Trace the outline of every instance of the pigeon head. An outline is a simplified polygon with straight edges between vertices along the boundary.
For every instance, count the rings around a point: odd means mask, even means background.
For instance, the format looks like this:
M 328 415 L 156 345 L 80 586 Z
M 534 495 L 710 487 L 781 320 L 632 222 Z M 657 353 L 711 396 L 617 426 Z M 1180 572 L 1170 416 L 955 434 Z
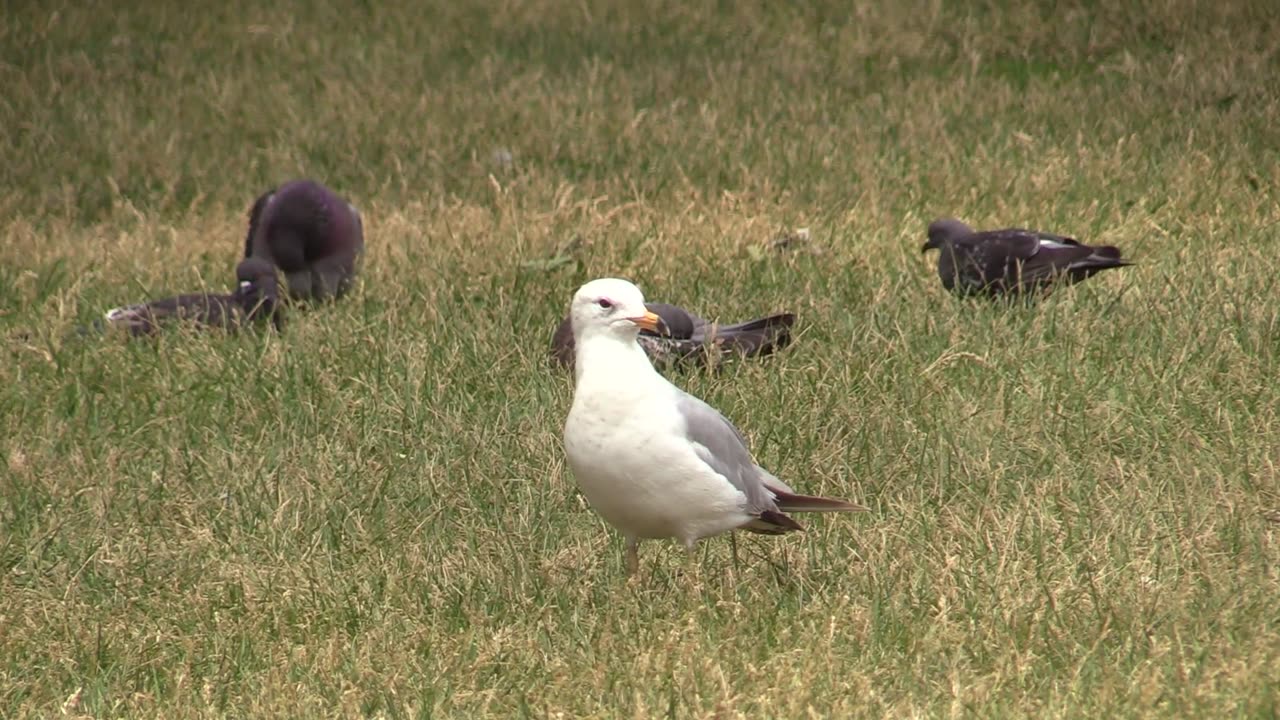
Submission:
M 658 335 L 680 338 L 688 338 L 693 337 L 697 324 L 694 317 L 684 308 L 666 303 L 652 302 L 647 302 L 646 307 L 651 311 L 657 314 L 661 320 L 659 327 Z
M 239 263 L 236 269 L 238 287 L 234 295 L 246 313 L 252 317 L 271 316 L 278 327 L 281 322 L 281 313 L 278 303 L 278 280 L 275 267 L 269 262 L 260 258 L 248 258 Z
M 269 262 L 260 258 L 248 258 L 238 264 L 236 270 L 238 285 L 240 289 L 253 288 L 261 292 L 275 291 L 277 285 L 276 268 Z
M 633 341 L 642 329 L 660 333 L 665 331 L 661 318 L 646 307 L 642 292 L 633 284 L 622 279 L 606 278 L 592 281 L 582 286 L 575 294 L 570 311 L 575 338 L 580 341 L 592 335 L 605 334 Z
M 944 218 L 933 221 L 928 227 L 928 241 L 922 246 L 921 253 L 926 252 L 931 249 L 941 249 L 946 243 L 973 233 L 972 228 L 955 218 Z

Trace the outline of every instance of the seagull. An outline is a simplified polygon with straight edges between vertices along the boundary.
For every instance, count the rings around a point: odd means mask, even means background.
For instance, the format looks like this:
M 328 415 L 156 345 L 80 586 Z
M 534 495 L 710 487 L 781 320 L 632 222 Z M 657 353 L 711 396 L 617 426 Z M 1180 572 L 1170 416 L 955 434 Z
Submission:
M 928 228 L 928 241 L 922 246 L 922 253 L 935 248 L 940 251 L 938 273 L 946 289 L 958 294 L 984 294 L 994 297 L 1009 294 L 1015 295 L 1050 289 L 1055 283 L 1072 284 L 1083 280 L 1103 270 L 1131 265 L 1115 246 L 1092 246 L 1081 243 L 1074 238 L 1026 229 L 1014 228 L 976 232 L 966 224 L 952 217 L 933 221 Z
M 283 326 L 283 309 L 278 305 L 276 272 L 272 265 L 261 259 L 249 259 L 241 262 L 237 267 L 238 288 L 231 294 L 185 294 L 159 300 L 119 307 L 108 311 L 104 317 L 106 327 L 124 329 L 131 336 L 154 335 L 166 323 L 174 321 L 187 321 L 205 328 L 235 329 L 269 317 L 274 327 L 279 331 Z
M 251 207 L 248 232 L 245 239 L 244 258 L 262 258 L 279 267 L 286 277 L 290 297 L 297 300 L 327 300 L 341 297 L 352 286 L 364 248 L 362 217 L 355 207 L 332 190 L 314 180 L 302 179 L 287 182 L 260 195 Z
M 637 340 L 652 360 L 661 365 L 669 366 L 685 362 L 705 362 L 708 356 L 707 350 L 712 348 L 745 356 L 764 356 L 786 347 L 791 341 L 790 329 L 795 320 L 795 314 L 783 313 L 735 324 L 719 326 L 704 319 L 679 306 L 656 302 L 647 302 L 645 307 L 660 317 L 662 323 L 656 331 L 642 329 Z M 570 367 L 574 364 L 575 347 L 572 318 L 566 317 L 553 334 L 551 350 L 552 360 L 563 366 Z
M 641 330 L 659 331 L 661 316 L 646 307 L 641 290 L 626 280 L 607 278 L 588 282 L 575 293 L 570 312 L 576 343 L 574 400 L 563 431 L 567 461 L 580 489 L 593 509 L 625 537 L 627 573 L 637 571 L 639 539 L 674 538 L 682 543 L 691 559 L 697 540 L 738 529 L 773 535 L 804 529 L 787 511 L 838 512 L 862 511 L 868 508 L 837 499 L 799 494 L 754 462 L 743 435 L 713 407 L 677 388 L 657 373 L 638 339 Z

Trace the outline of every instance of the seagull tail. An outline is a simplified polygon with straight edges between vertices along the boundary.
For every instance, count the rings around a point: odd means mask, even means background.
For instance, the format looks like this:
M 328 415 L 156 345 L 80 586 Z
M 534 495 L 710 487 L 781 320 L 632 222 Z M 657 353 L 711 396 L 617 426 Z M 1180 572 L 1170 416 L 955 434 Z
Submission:
M 793 313 L 782 313 L 741 323 L 719 327 L 715 329 L 714 340 L 722 349 L 735 351 L 745 355 L 766 355 L 786 347 L 791 341 L 790 329 L 796 319 Z
M 770 492 L 775 496 L 775 502 L 779 509 L 785 512 L 860 512 L 869 511 L 867 507 L 840 499 L 791 493 L 770 487 Z
M 801 531 L 805 530 L 799 523 L 782 512 L 778 511 L 765 511 L 741 528 L 757 534 L 779 535 L 795 531 Z

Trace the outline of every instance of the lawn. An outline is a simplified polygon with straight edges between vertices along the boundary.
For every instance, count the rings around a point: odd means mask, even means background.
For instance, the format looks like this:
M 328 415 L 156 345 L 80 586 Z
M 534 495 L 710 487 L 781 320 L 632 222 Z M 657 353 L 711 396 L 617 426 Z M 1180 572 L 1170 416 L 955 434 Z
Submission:
M 1280 707 L 1280 13 L 1270 1 L 721 3 L 511 1 L 10 4 L 0 19 L 0 717 L 1276 717 Z M 798 314 L 796 343 L 774 358 L 670 373 L 675 382 L 720 408 L 749 437 L 759 462 L 802 491 L 845 497 L 873 508 L 858 516 L 806 517 L 802 535 L 709 540 L 689 567 L 677 543 L 643 543 L 639 575 L 627 581 L 620 540 L 577 494 L 560 445 L 573 377 L 547 363 L 549 337 L 578 285 L 600 275 L 632 278 L 649 295 L 729 322 L 788 309 Z M 73 333 L 115 304 L 232 284 L 251 202 L 267 187 L 300 175 L 325 181 L 362 208 L 369 251 L 358 290 L 338 304 L 291 314 L 285 333 L 173 333 L 137 343 Z M 921 246 L 928 221 L 947 214 L 979 226 L 1031 226 L 1121 247 L 1135 262 L 1029 306 L 965 301 L 946 294 Z M 810 239 L 780 247 L 774 239 L 803 227 Z

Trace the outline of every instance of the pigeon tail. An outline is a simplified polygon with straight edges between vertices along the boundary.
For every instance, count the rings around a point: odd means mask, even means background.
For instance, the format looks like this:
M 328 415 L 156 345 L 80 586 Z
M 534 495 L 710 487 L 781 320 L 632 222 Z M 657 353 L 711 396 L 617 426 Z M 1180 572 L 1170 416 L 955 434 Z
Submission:
M 709 337 L 722 349 L 735 351 L 747 355 L 766 355 L 789 346 L 791 340 L 790 329 L 796 319 L 793 313 L 783 313 L 736 324 L 717 327 Z
M 135 304 L 109 309 L 104 315 L 103 320 L 109 323 L 118 323 L 145 319 L 147 306 L 144 304 Z
M 1090 256 L 1069 265 L 1066 269 L 1069 282 L 1078 282 L 1088 278 L 1104 270 L 1131 266 L 1133 263 L 1120 257 L 1118 249 L 1111 247 L 1104 247 Z M 1114 255 L 1109 252 L 1103 254 L 1103 250 L 1114 251 Z
M 1106 246 L 1096 246 L 1094 249 L 1093 257 L 1100 259 L 1114 261 L 1118 261 L 1124 265 L 1128 265 L 1133 264 L 1122 258 L 1122 252 L 1118 247 L 1108 245 Z

